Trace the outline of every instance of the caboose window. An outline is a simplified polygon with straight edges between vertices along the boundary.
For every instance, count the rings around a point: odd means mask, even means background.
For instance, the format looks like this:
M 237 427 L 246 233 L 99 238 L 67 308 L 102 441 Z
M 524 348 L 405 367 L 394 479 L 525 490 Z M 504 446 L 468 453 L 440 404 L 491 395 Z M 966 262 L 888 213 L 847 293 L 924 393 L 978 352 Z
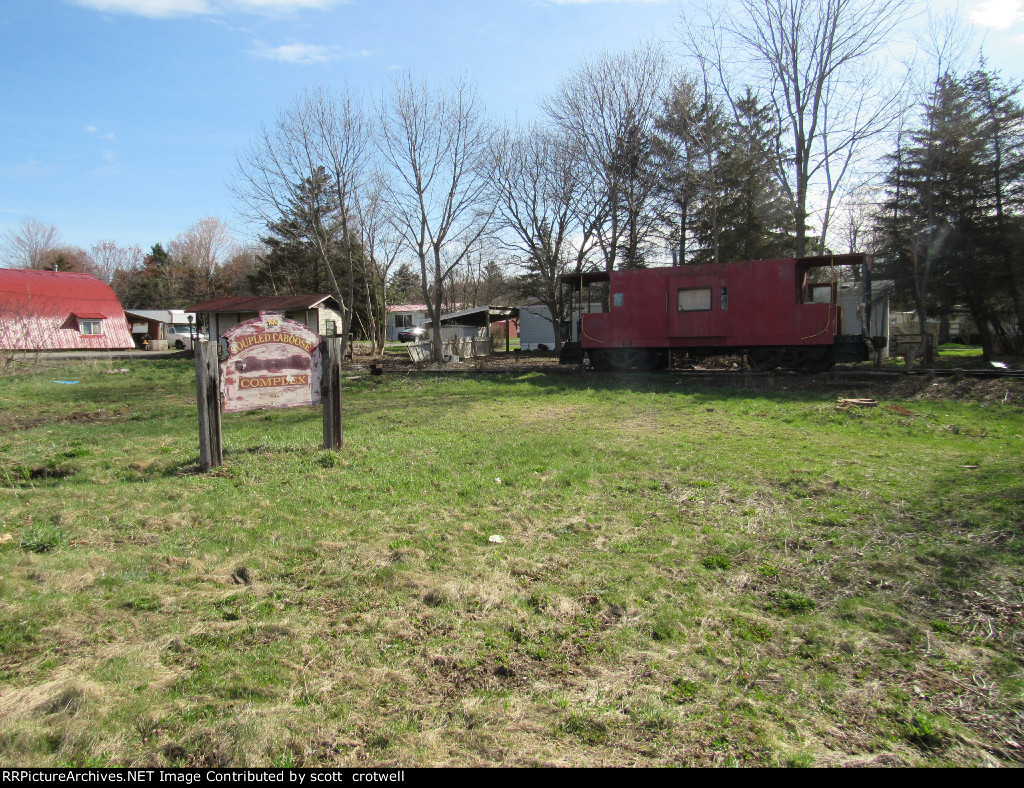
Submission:
M 712 308 L 712 293 L 711 288 L 685 288 L 677 290 L 677 312 L 703 311 L 710 311 Z
M 728 308 L 728 288 L 724 286 L 721 289 L 721 310 L 725 312 Z
M 613 294 L 613 306 L 618 307 L 623 306 L 624 302 L 624 293 L 621 292 Z
M 811 286 L 811 303 L 819 304 L 826 303 L 833 303 L 832 292 L 832 284 L 816 284 Z

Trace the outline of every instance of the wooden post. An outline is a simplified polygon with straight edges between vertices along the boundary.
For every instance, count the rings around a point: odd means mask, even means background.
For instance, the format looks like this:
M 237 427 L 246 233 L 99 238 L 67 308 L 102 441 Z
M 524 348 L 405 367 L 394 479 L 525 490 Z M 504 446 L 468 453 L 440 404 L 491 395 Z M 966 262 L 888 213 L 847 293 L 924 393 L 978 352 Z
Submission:
M 212 340 L 199 342 L 195 358 L 200 454 L 200 468 L 203 473 L 223 463 L 219 377 L 218 343 Z
M 324 445 L 326 449 L 340 449 L 343 445 L 341 379 L 342 339 L 337 337 L 322 337 L 320 342 L 321 362 L 321 400 L 323 411 L 323 423 Z

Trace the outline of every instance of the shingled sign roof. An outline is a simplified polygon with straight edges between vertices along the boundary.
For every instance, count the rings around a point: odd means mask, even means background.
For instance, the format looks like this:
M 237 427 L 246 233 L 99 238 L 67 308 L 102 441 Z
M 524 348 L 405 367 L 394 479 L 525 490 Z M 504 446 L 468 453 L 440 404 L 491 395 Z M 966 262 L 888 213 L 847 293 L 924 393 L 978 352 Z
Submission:
M 190 307 L 187 311 L 199 313 L 245 313 L 265 311 L 286 311 L 310 309 L 321 306 L 326 300 L 334 304 L 334 297 L 328 294 L 311 295 L 280 296 L 264 297 L 225 297 L 211 299 Z

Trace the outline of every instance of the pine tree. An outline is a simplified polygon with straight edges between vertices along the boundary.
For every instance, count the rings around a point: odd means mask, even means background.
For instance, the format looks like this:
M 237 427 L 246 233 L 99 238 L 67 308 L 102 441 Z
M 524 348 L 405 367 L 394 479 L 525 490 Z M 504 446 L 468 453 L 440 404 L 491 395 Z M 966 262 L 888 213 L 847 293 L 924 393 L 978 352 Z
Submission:
M 716 191 L 716 212 L 718 247 L 718 260 L 723 261 L 766 259 L 792 255 L 794 250 L 794 223 L 792 206 L 783 196 L 774 173 L 780 132 L 770 108 L 759 103 L 758 97 L 748 89 L 744 97 L 736 101 L 736 116 L 724 131 L 712 188 Z M 698 217 L 697 235 L 706 250 L 713 241 L 710 220 L 705 213 Z
M 353 269 L 354 293 L 365 291 L 365 272 L 362 247 L 354 237 L 343 238 L 341 217 L 324 169 L 320 167 L 313 177 L 304 180 L 278 220 L 267 224 L 268 234 L 260 239 L 266 251 L 259 257 L 249 281 L 250 288 L 258 295 L 317 295 L 330 292 L 329 280 L 318 249 L 326 247 L 330 267 L 338 281 L 347 281 L 349 260 Z M 356 302 L 353 306 L 352 331 L 360 336 L 365 336 L 368 312 L 374 304 Z M 355 222 L 350 218 L 347 224 L 352 228 Z
M 979 332 L 985 358 L 990 358 L 996 337 L 1008 344 L 1021 342 L 1021 269 L 1021 201 L 1024 184 L 1024 113 L 1019 100 L 1020 87 L 1006 87 L 998 77 L 981 68 L 964 78 L 948 74 L 940 79 L 923 111 L 920 126 L 902 134 L 886 181 L 887 197 L 877 217 L 881 246 L 878 256 L 885 274 L 895 278 L 899 293 L 914 305 L 924 336 L 926 317 L 947 312 L 956 304 L 964 304 L 970 311 Z

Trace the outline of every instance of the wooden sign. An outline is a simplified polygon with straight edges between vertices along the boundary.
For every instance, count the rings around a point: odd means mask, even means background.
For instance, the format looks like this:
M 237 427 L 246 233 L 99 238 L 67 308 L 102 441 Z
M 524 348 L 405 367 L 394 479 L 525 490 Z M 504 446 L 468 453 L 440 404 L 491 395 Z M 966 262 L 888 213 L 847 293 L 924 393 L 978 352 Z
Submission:
M 228 354 L 221 363 L 220 378 L 221 408 L 223 412 L 236 412 L 257 409 L 317 405 L 321 396 L 321 359 L 319 335 L 304 325 L 275 313 L 261 313 L 259 317 L 238 324 L 224 333 Z

